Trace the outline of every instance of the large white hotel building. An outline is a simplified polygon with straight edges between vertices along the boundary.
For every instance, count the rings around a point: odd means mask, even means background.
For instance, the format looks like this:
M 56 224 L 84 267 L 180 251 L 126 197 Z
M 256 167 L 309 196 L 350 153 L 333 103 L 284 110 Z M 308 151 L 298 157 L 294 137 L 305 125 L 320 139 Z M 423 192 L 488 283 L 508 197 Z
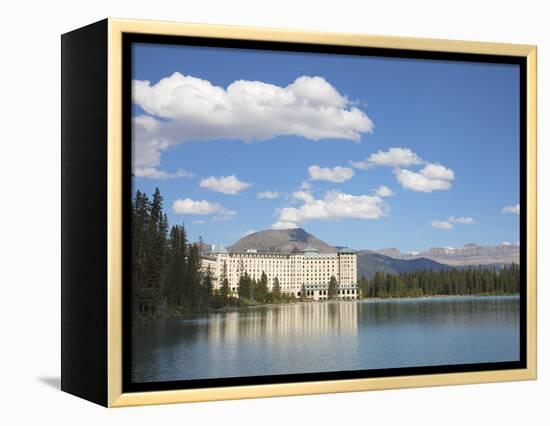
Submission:
M 219 289 L 222 283 L 222 277 L 225 271 L 232 294 L 237 296 L 240 276 L 246 273 L 258 281 L 264 271 L 268 278 L 268 287 L 271 291 L 276 276 L 279 280 L 281 292 L 300 297 L 304 285 L 307 298 L 313 300 L 326 300 L 328 296 L 328 286 L 332 275 L 336 278 L 338 284 L 337 297 L 341 299 L 358 299 L 357 272 L 357 254 L 351 249 L 341 249 L 335 253 L 321 253 L 313 247 L 307 247 L 299 253 L 267 253 L 250 250 L 243 252 L 230 252 L 221 245 L 215 245 L 208 256 L 202 257 L 202 266 L 204 270 L 210 269 L 213 275 L 214 289 Z

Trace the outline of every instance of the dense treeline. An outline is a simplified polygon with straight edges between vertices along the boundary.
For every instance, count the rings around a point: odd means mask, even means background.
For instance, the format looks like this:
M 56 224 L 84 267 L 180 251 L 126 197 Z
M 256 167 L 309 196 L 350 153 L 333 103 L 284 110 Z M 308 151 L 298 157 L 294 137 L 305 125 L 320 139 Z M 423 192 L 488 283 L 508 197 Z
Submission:
M 189 244 L 184 225 L 175 225 L 169 228 L 167 217 L 163 212 L 163 199 L 157 187 L 151 200 L 145 193 L 137 191 L 132 202 L 132 253 L 131 262 L 132 286 L 132 304 L 133 312 L 143 317 L 186 313 L 235 306 L 245 306 L 263 303 L 283 303 L 295 301 L 294 297 L 282 293 L 278 278 L 275 278 L 272 290 L 268 290 L 267 277 L 265 273 L 257 281 L 245 273 L 240 279 L 238 297 L 232 294 L 226 274 L 222 273 L 220 290 L 215 290 L 211 271 L 203 271 L 201 267 L 201 248 L 199 244 Z
M 439 295 L 510 295 L 519 293 L 520 273 L 518 265 L 514 264 L 497 271 L 493 269 L 481 268 L 453 269 L 446 271 L 423 270 L 401 273 L 397 275 L 377 272 L 372 279 L 360 278 L 359 285 L 363 297 L 391 298 L 396 297 L 415 297 Z
M 198 244 L 189 244 L 183 225 L 174 225 L 169 229 L 167 218 L 163 211 L 163 199 L 157 187 L 151 200 L 144 193 L 137 191 L 132 202 L 132 257 L 131 268 L 133 288 L 133 311 L 143 316 L 147 316 L 178 311 L 184 312 L 205 309 L 211 304 L 214 294 L 211 276 L 205 276 L 201 271 L 201 254 Z
M 269 303 L 286 303 L 296 301 L 295 296 L 280 292 L 281 290 L 279 279 L 275 277 L 271 291 L 269 290 L 268 283 L 268 279 L 266 273 L 262 272 L 261 278 L 257 280 L 251 277 L 246 272 L 239 278 L 238 297 L 242 306 Z

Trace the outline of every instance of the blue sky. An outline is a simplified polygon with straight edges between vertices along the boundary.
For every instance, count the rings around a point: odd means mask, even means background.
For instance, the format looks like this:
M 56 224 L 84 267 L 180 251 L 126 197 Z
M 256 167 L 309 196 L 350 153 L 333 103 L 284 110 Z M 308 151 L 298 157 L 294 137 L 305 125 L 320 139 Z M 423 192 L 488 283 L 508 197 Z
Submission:
M 519 93 L 519 67 L 512 65 L 419 60 L 137 44 L 133 47 L 134 112 L 134 188 L 150 194 L 159 186 L 171 224 L 184 223 L 192 241 L 202 236 L 205 242 L 231 244 L 247 232 L 279 227 L 298 226 L 329 243 L 356 248 L 397 247 L 404 251 L 418 251 L 433 247 L 460 247 L 469 242 L 488 245 L 519 241 Z

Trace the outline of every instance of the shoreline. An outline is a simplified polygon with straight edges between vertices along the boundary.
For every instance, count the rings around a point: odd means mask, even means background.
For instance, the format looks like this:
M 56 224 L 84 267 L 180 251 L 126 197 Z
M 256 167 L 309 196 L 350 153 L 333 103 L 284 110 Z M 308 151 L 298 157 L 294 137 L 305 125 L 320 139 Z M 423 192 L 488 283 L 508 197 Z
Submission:
M 221 313 L 235 312 L 247 309 L 266 308 L 281 306 L 316 304 L 321 304 L 335 302 L 355 303 L 364 301 L 369 302 L 385 302 L 430 299 L 456 298 L 495 297 L 520 297 L 519 293 L 513 294 L 480 294 L 458 295 L 436 295 L 413 297 L 395 297 L 381 298 L 379 297 L 348 300 L 321 300 L 301 301 L 277 303 L 271 303 L 243 306 L 226 307 L 212 310 L 183 313 L 172 313 L 149 317 L 144 317 L 134 316 L 131 318 L 136 319 L 140 322 L 147 322 L 151 320 L 174 318 L 183 318 L 195 315 Z
M 453 298 L 476 297 L 519 297 L 520 293 L 515 293 L 513 294 L 479 294 L 457 295 L 447 295 L 443 294 L 439 295 L 402 297 L 389 297 L 385 298 L 377 297 L 346 300 L 348 299 L 319 300 L 302 301 L 278 303 L 270 303 L 254 305 L 222 308 L 204 312 L 222 312 L 253 308 L 268 307 L 295 305 L 303 305 L 315 303 L 321 304 L 325 303 L 338 302 L 355 303 L 363 301 L 393 301 L 412 300 Z

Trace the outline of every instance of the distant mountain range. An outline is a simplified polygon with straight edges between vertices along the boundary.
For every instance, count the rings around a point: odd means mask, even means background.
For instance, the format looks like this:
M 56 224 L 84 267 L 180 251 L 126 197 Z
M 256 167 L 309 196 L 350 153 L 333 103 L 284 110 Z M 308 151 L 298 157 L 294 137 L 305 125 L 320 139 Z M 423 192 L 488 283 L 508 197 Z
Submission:
M 393 248 L 388 248 L 375 250 L 377 253 L 397 259 L 406 260 L 425 258 L 438 262 L 454 266 L 475 265 L 498 265 L 515 263 L 519 263 L 520 250 L 518 245 L 512 244 L 503 244 L 496 246 L 482 246 L 472 243 L 470 243 L 461 248 L 431 248 L 426 251 L 415 253 L 402 253 L 399 249 Z
M 375 250 L 357 250 L 358 260 L 358 275 L 370 278 L 378 271 L 389 273 L 411 272 L 417 270 L 428 269 L 437 270 L 447 270 L 453 267 L 480 266 L 499 268 L 506 264 L 519 263 L 519 246 L 513 244 L 496 246 L 482 246 L 474 244 L 468 244 L 461 248 L 432 248 L 426 251 L 417 253 L 403 253 L 395 248 L 390 248 Z M 227 248 L 231 251 L 238 252 L 253 248 L 259 252 L 289 253 L 302 250 L 307 246 L 313 246 L 323 253 L 329 253 L 337 251 L 340 247 L 330 245 L 301 228 L 282 230 L 266 230 L 253 233 L 242 238 Z

